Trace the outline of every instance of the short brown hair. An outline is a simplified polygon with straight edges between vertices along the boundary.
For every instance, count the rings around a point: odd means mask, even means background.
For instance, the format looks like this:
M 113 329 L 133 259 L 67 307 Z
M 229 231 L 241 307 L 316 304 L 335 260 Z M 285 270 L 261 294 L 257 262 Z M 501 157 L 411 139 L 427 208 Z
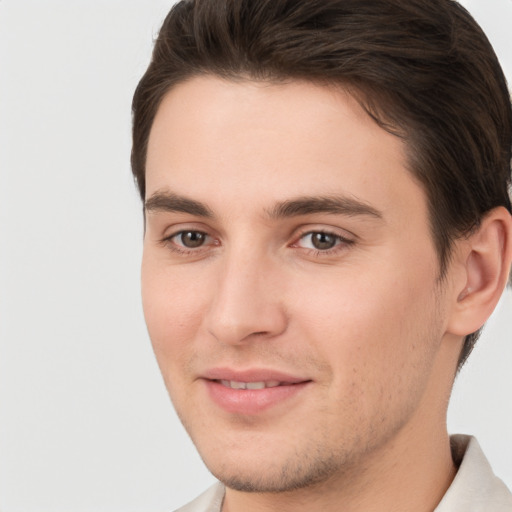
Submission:
M 328 84 L 339 84 L 351 91 L 368 113 L 381 127 L 406 140 L 410 170 L 423 186 L 428 198 L 431 228 L 440 263 L 440 277 L 444 277 L 453 240 L 469 233 L 478 226 L 485 212 L 502 205 L 512 212 L 509 192 L 511 180 L 512 113 L 506 81 L 493 49 L 480 27 L 463 7 L 453 0 L 183 0 L 173 7 L 164 22 L 155 45 L 151 63 L 137 87 L 133 100 L 133 125 L 132 170 L 144 201 L 146 150 L 151 127 L 162 98 L 174 85 L 197 75 L 210 74 L 230 79 L 246 79 L 277 82 L 294 78 Z M 466 337 L 459 361 L 460 367 L 471 351 L 479 333 L 474 333 Z

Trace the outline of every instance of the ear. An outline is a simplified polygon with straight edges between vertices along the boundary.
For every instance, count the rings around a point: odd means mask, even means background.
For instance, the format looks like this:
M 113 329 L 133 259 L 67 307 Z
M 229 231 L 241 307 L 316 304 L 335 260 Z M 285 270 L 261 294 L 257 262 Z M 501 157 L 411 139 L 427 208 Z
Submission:
M 486 214 L 477 230 L 466 239 L 460 241 L 454 264 L 461 265 L 462 269 L 454 293 L 455 302 L 450 317 L 447 331 L 455 335 L 464 336 L 474 332 L 481 328 L 493 311 L 506 285 L 509 275 L 512 258 L 512 215 L 503 207 L 497 207 Z

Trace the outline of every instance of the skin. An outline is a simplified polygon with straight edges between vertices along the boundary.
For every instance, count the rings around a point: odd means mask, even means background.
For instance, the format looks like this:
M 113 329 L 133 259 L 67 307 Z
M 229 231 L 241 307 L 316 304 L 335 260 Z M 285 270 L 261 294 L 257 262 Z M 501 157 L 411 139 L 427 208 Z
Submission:
M 438 260 L 430 233 L 425 193 L 408 170 L 402 141 L 378 127 L 346 91 L 300 82 L 274 84 L 245 81 L 231 82 L 204 75 L 174 87 L 161 102 L 150 136 L 147 161 L 146 229 L 142 270 L 143 307 L 153 347 L 173 404 L 208 468 L 228 486 L 223 511 L 434 510 L 455 475 L 444 418 L 465 328 L 454 320 L 466 281 L 464 246 L 457 250 L 444 280 L 440 283 Z M 276 370 L 305 379 L 308 383 L 294 396 L 256 414 L 229 413 L 211 399 L 203 374 L 215 366 L 239 371 L 256 368 Z M 302 198 L 344 198 L 344 208 L 336 212 L 316 211 L 278 212 L 276 205 Z M 328 233 L 332 248 L 314 248 L 314 233 Z M 192 238 L 182 237 L 182 232 L 193 232 Z

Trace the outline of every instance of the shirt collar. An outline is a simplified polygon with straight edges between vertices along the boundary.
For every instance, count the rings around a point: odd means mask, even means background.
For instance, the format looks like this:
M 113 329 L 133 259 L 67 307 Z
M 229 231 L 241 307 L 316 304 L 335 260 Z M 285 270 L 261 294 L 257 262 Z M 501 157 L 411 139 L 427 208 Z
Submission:
M 434 512 L 504 512 L 512 510 L 512 495 L 503 482 L 495 476 L 480 446 L 475 438 L 467 435 L 455 435 L 450 438 L 453 459 L 455 464 L 459 466 L 456 476 L 445 495 Z

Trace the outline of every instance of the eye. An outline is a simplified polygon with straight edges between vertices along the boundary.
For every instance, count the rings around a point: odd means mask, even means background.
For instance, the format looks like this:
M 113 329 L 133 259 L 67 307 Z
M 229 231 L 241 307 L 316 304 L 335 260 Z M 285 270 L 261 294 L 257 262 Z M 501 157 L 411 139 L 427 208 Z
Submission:
M 295 245 L 296 245 L 302 248 L 326 252 L 342 244 L 348 245 L 353 242 L 337 234 L 321 231 L 313 231 L 303 234 Z
M 201 257 L 206 254 L 209 254 L 209 250 L 220 245 L 220 241 L 216 238 L 206 232 L 196 229 L 181 229 L 158 241 L 163 247 L 179 256 Z
M 338 242 L 339 238 L 334 235 L 326 233 L 320 232 L 311 233 L 302 238 L 309 239 L 309 242 L 312 248 L 319 250 L 327 250 L 333 248 Z
M 182 231 L 170 237 L 171 241 L 178 246 L 188 249 L 193 249 L 198 248 L 204 245 L 207 241 L 209 237 L 207 234 L 199 231 Z

